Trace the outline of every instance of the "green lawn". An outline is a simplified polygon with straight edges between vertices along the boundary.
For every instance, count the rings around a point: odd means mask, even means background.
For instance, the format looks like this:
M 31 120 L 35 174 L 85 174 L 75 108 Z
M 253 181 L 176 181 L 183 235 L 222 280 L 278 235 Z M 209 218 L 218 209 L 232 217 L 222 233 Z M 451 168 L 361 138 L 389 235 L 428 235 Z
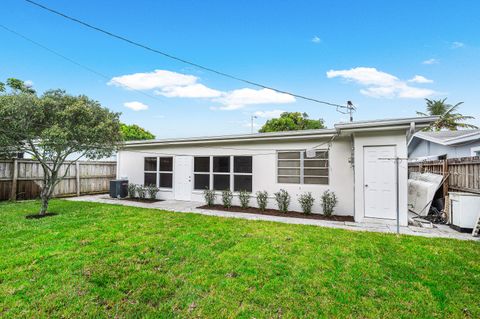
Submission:
M 385 318 L 418 317 L 480 317 L 480 244 L 475 242 L 356 232 L 316 227 L 220 218 L 110 205 L 54 200 L 50 209 L 60 215 L 39 220 L 27 220 L 24 216 L 37 210 L 39 202 L 0 203 L 0 317 L 111 317 L 139 317 L 162 318 L 208 317 L 273 318 L 318 317 Z

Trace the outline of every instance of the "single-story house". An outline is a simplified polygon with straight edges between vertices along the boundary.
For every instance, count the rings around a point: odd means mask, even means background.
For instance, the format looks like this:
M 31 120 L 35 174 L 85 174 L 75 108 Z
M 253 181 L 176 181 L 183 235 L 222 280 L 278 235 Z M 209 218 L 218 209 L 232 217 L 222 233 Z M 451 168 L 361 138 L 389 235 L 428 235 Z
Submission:
M 468 129 L 470 130 L 446 131 L 440 131 L 436 132 L 424 131 L 416 133 L 409 142 L 408 149 L 409 158 L 413 161 L 417 160 L 453 158 L 475 156 L 480 156 L 480 129 Z
M 354 216 L 355 221 L 369 221 L 395 223 L 396 218 L 397 188 L 401 225 L 407 225 L 407 141 L 415 131 L 424 128 L 434 121 L 435 117 L 408 118 L 365 121 L 336 124 L 333 129 L 325 129 L 252 134 L 170 139 L 128 142 L 117 154 L 117 178 L 128 178 L 130 183 L 156 185 L 161 189 L 157 198 L 203 202 L 203 190 L 207 188 L 219 191 L 230 189 L 237 195 L 239 190 L 249 190 L 253 195 L 251 204 L 256 205 L 255 192 L 265 190 L 270 194 L 269 207 L 276 208 L 273 194 L 281 189 L 287 190 L 292 197 L 290 209 L 301 211 L 297 196 L 310 191 L 315 198 L 313 213 L 321 213 L 321 195 L 326 190 L 332 190 L 339 200 L 334 214 Z M 400 158 L 398 172 L 395 161 L 396 157 Z M 238 197 L 234 196 L 234 204 L 238 204 Z

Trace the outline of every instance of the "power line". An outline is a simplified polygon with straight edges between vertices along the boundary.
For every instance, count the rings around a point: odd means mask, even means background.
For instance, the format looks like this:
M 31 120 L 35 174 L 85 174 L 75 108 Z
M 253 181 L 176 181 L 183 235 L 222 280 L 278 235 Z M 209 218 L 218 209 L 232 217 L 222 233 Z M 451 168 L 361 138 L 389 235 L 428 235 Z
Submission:
M 333 103 L 301 95 L 278 89 L 252 81 L 204 66 L 173 55 L 169 53 L 153 48 L 149 46 L 114 33 L 93 25 L 71 16 L 53 9 L 31 0 L 25 0 L 25 1 L 42 9 L 84 26 L 91 29 L 130 44 L 177 61 L 184 63 L 206 71 L 214 73 L 218 75 L 239 81 L 258 87 L 271 90 L 276 92 L 290 95 L 300 99 L 331 106 L 338 108 L 348 109 L 348 106 Z
M 71 63 L 92 73 L 104 79 L 109 80 L 112 78 L 104 74 L 74 60 L 36 41 L 0 23 L 0 28 L 1 28 L 29 42 L 57 56 Z M 156 100 L 161 101 L 158 97 L 154 96 L 142 91 L 138 90 L 127 85 L 123 85 L 131 90 L 148 97 Z

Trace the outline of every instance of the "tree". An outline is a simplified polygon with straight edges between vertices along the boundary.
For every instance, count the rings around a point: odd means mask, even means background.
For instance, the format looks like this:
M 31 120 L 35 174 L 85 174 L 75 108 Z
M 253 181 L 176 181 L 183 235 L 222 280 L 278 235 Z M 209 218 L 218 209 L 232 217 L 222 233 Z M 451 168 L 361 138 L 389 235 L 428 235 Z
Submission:
M 477 126 L 465 123 L 461 123 L 470 119 L 475 119 L 471 116 L 465 116 L 460 113 L 456 113 L 459 107 L 464 102 L 460 102 L 454 105 L 446 103 L 447 97 L 442 100 L 434 100 L 426 99 L 426 107 L 427 113 L 421 112 L 417 112 L 417 115 L 426 116 L 439 116 L 438 120 L 431 124 L 426 130 L 433 131 L 439 131 L 443 129 L 452 130 L 457 130 L 460 128 L 478 128 Z
M 308 118 L 308 114 L 304 113 L 296 112 L 285 112 L 280 115 L 280 117 L 268 120 L 259 131 L 263 133 L 267 132 L 290 131 L 299 130 L 316 129 L 320 129 L 325 128 L 324 119 L 314 120 Z
M 29 154 L 39 161 L 43 171 L 43 178 L 41 182 L 41 206 L 39 214 L 44 216 L 47 212 L 49 202 L 57 185 L 66 175 L 70 166 L 80 158 L 97 159 L 111 156 L 122 141 L 120 130 L 119 113 L 114 113 L 103 107 L 97 102 L 83 95 L 73 97 L 62 90 L 49 90 L 39 97 L 30 90 L 20 90 L 7 83 L 11 90 L 0 95 L 0 153 L 7 154 L 21 152 Z M 75 153 L 76 159 L 65 164 L 66 157 Z
M 140 140 L 144 140 L 155 139 L 155 137 L 153 134 L 139 126 L 134 124 L 133 125 L 129 125 L 121 123 L 121 132 L 124 141 Z

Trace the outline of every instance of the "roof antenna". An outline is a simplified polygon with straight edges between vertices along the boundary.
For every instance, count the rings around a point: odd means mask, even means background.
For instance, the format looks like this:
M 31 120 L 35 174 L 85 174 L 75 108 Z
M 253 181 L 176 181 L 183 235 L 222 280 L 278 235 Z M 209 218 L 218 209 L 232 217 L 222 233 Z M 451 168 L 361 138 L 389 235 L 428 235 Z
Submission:
M 350 122 L 353 122 L 353 114 L 352 114 L 355 109 L 355 107 L 351 101 L 347 101 L 347 107 L 350 117 Z

